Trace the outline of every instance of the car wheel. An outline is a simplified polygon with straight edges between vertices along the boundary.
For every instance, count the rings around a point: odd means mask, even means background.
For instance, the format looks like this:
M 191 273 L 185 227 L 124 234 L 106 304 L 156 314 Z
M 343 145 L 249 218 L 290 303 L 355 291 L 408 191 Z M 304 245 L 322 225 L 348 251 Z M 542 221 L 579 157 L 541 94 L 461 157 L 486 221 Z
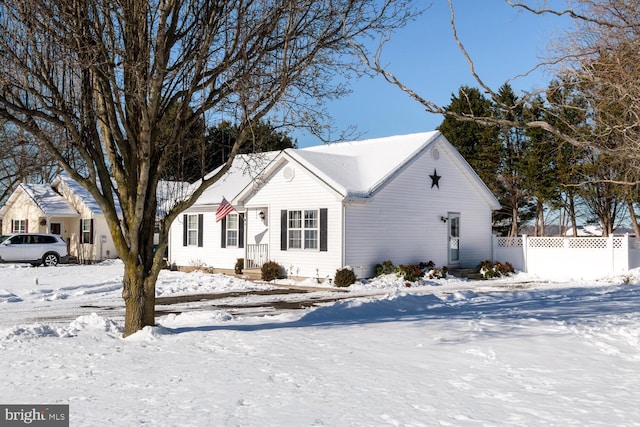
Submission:
M 56 266 L 59 262 L 59 258 L 58 254 L 52 252 L 48 253 L 47 253 L 43 256 L 42 263 L 45 266 Z

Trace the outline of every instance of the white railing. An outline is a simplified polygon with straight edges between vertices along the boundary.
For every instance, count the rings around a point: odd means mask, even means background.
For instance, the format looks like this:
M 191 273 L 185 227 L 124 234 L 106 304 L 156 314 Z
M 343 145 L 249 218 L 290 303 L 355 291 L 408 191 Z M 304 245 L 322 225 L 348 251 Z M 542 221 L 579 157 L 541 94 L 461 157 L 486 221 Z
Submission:
M 246 248 L 245 263 L 245 268 L 250 269 L 261 268 L 264 263 L 268 261 L 268 244 L 248 244 Z
M 531 237 L 524 235 L 520 237 L 493 237 L 493 261 L 504 262 L 510 262 L 516 270 L 542 275 L 552 275 L 556 277 L 601 277 L 606 275 L 623 273 L 633 268 L 640 267 L 640 239 L 625 236 L 593 237 Z

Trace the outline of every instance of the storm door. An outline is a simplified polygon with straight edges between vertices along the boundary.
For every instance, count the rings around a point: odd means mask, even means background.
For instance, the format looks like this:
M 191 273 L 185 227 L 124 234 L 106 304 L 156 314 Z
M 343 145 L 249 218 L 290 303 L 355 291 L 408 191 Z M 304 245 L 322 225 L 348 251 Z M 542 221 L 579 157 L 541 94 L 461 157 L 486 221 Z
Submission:
M 447 222 L 448 226 L 448 264 L 453 265 L 458 264 L 460 260 L 460 213 L 449 213 Z

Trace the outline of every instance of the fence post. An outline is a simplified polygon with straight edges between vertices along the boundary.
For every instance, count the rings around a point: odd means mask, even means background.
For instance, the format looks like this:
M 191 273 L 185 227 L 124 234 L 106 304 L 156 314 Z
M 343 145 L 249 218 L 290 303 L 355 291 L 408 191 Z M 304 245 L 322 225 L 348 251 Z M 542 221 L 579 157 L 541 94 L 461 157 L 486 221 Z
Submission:
M 622 252 L 624 255 L 624 259 L 623 257 L 624 262 L 623 269 L 624 272 L 628 272 L 630 268 L 630 261 L 629 240 L 629 233 L 625 233 L 624 237 L 622 241 Z
M 614 237 L 612 232 L 608 237 L 608 241 L 607 244 L 610 251 L 610 273 L 613 274 L 615 273 L 615 260 Z
M 497 237 L 494 233 L 492 236 L 491 256 L 491 262 L 494 264 L 497 260 L 496 261 L 497 247 Z
M 523 261 L 523 268 L 525 273 L 529 272 L 528 271 L 528 237 L 525 233 L 522 236 L 522 241 Z

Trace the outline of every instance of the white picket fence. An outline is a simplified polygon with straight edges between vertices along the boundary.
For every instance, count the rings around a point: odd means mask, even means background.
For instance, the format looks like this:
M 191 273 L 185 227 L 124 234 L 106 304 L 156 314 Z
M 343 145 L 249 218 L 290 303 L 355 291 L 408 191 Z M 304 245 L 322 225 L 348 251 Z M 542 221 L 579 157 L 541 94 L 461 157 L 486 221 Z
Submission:
M 551 277 L 590 278 L 602 277 L 613 274 L 622 274 L 632 269 L 640 266 L 640 239 L 628 235 L 620 236 L 598 237 L 531 237 L 524 235 L 520 237 L 493 237 L 493 262 L 510 262 L 516 270 Z

